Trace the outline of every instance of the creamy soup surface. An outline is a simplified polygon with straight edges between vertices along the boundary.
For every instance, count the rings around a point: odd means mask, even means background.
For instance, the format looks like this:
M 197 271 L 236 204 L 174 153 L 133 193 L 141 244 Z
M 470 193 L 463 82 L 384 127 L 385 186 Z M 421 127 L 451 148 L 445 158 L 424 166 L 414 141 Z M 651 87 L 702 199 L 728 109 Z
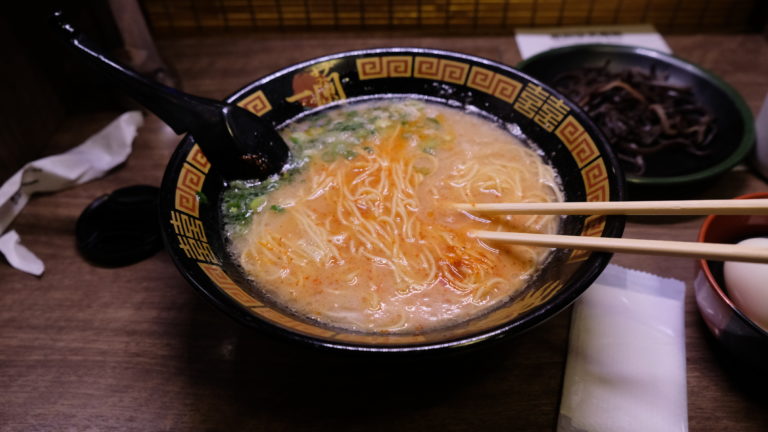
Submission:
M 470 236 L 473 229 L 545 233 L 556 232 L 558 219 L 552 216 L 517 216 L 481 217 L 454 210 L 452 203 L 521 202 L 545 202 L 562 200 L 554 171 L 532 150 L 491 121 L 447 106 L 406 99 L 352 104 L 300 120 L 282 131 L 296 160 L 283 174 L 261 182 L 234 182 L 224 196 L 222 210 L 231 243 L 231 253 L 260 290 L 294 311 L 333 326 L 364 332 L 418 332 L 469 318 L 518 292 L 534 274 L 548 254 L 548 249 L 487 243 Z

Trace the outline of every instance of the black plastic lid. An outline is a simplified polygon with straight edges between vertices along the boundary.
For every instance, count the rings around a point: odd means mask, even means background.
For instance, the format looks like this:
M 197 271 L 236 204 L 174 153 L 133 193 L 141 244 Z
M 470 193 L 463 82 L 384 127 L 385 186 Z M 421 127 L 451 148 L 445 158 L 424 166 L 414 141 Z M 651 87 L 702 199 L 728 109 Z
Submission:
M 83 257 L 95 264 L 103 266 L 114 267 L 129 265 L 150 257 L 162 248 L 162 243 L 157 206 L 159 188 L 146 185 L 136 185 L 119 189 L 109 194 L 99 197 L 86 207 L 78 219 L 76 226 L 76 235 L 77 247 Z

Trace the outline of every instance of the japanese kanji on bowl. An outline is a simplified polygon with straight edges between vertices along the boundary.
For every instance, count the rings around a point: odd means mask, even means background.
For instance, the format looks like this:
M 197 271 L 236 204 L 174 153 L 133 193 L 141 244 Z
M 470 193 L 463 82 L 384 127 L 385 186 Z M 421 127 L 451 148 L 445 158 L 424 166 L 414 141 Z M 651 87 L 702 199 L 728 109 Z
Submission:
M 542 152 L 542 158 L 556 170 L 566 201 L 622 200 L 624 184 L 617 162 L 600 132 L 580 109 L 546 85 L 510 67 L 477 57 L 443 51 L 409 48 L 390 48 L 341 53 L 304 62 L 257 80 L 230 96 L 227 100 L 247 109 L 279 127 L 310 111 L 320 111 L 340 104 L 373 98 L 414 97 L 458 107 L 471 108 L 503 123 L 516 125 Z M 402 352 L 449 350 L 520 333 L 557 314 L 577 298 L 601 272 L 610 259 L 610 254 L 564 249 L 555 251 L 544 267 L 520 293 L 486 313 L 455 325 L 419 333 L 391 334 L 357 332 L 328 326 L 297 314 L 275 302 L 255 289 L 226 251 L 226 240 L 221 228 L 220 198 L 226 182 L 218 168 L 210 163 L 192 137 L 188 136 L 181 142 L 168 165 L 161 188 L 160 217 L 166 247 L 180 271 L 193 286 L 223 311 L 243 324 L 316 346 L 345 350 L 373 352 Z M 560 219 L 559 232 L 563 234 L 616 237 L 621 235 L 624 222 L 620 216 L 567 216 Z

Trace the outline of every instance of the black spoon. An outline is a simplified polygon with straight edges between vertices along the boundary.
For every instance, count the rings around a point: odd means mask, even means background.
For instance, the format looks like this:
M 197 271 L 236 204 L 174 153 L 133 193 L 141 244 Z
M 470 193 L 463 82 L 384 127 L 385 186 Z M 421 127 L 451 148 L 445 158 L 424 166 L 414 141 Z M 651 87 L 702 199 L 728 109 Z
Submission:
M 160 118 L 178 134 L 189 133 L 201 147 L 205 155 L 226 179 L 263 179 L 282 170 L 290 153 L 285 142 L 270 123 L 238 106 L 192 95 L 147 79 L 130 69 L 108 58 L 92 46 L 64 17 L 60 10 L 52 15 L 51 23 L 80 57 L 115 80 L 129 95 Z
M 271 124 L 238 106 L 191 95 L 147 79 L 100 53 L 58 11 L 51 16 L 51 24 L 81 58 L 116 81 L 127 93 L 165 122 L 178 134 L 189 132 L 215 167 L 225 179 L 262 179 L 281 170 L 289 157 L 288 147 Z M 83 257 L 94 264 L 109 267 L 129 265 L 149 257 L 162 248 L 159 220 L 156 213 L 159 190 L 155 186 L 140 185 L 123 188 L 98 198 L 82 212 L 77 222 L 75 236 L 78 249 Z

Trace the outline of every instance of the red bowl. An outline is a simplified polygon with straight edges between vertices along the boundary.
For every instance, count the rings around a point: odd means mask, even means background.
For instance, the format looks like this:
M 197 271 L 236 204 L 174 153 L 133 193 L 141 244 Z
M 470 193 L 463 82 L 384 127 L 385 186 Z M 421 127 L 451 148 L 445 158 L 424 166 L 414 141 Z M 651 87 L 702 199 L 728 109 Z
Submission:
M 717 261 L 699 260 L 697 275 L 694 281 L 695 296 L 699 311 L 710 331 L 721 345 L 738 359 L 755 364 L 768 361 L 768 333 L 740 311 L 728 296 L 723 275 L 723 262 Z M 753 237 L 768 236 L 768 215 L 713 215 L 706 218 L 699 232 L 698 241 L 717 243 L 736 243 L 742 240 Z M 740 196 L 734 199 L 749 199 L 768 198 L 768 191 Z

